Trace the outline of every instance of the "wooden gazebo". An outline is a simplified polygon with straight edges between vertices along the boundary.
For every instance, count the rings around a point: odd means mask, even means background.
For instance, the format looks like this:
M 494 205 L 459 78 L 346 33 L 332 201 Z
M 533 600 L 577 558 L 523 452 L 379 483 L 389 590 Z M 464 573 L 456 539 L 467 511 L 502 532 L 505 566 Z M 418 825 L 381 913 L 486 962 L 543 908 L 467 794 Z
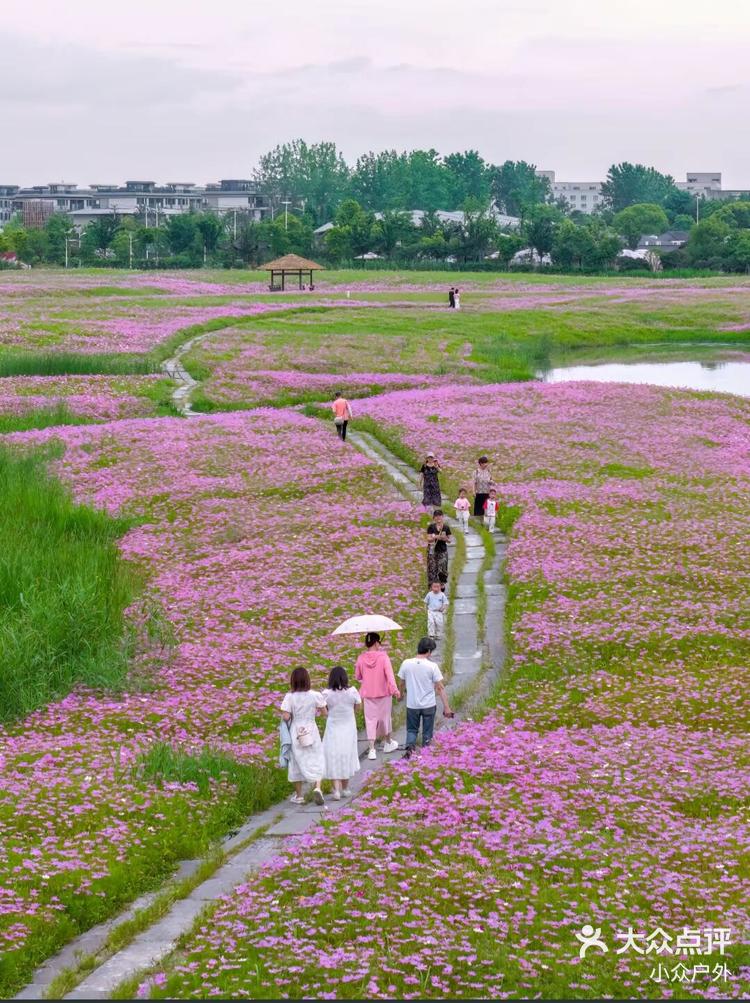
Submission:
M 285 291 L 287 277 L 297 278 L 299 290 L 303 290 L 303 277 L 307 278 L 308 288 L 313 289 L 313 271 L 323 270 L 323 266 L 312 261 L 301 257 L 295 254 L 287 254 L 263 266 L 264 270 L 270 271 L 270 282 L 269 287 L 270 291 Z

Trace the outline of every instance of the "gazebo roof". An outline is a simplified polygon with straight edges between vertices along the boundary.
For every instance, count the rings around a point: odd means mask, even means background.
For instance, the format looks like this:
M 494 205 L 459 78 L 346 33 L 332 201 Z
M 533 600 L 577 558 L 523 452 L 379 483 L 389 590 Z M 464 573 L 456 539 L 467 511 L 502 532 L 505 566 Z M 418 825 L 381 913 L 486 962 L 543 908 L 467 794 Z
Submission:
M 296 272 L 300 271 L 324 270 L 324 266 L 294 254 L 287 254 L 263 266 L 263 270 L 274 271 L 292 271 Z

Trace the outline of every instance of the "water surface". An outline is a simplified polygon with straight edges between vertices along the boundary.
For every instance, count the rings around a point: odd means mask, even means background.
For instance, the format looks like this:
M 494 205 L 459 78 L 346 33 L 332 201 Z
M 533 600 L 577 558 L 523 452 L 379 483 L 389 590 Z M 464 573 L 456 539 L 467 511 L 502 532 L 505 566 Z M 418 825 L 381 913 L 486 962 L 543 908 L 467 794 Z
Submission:
M 584 381 L 634 383 L 706 391 L 717 391 L 750 397 L 750 359 L 708 359 L 699 360 L 647 362 L 610 362 L 582 365 L 561 365 L 537 374 L 547 382 Z

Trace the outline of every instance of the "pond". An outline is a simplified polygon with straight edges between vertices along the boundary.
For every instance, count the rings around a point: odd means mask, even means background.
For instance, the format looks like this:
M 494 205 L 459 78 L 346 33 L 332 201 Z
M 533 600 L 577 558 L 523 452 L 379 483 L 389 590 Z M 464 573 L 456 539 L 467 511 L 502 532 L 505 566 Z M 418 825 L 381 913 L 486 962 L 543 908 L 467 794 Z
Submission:
M 742 354 L 734 358 L 718 357 L 710 358 L 649 361 L 615 361 L 610 357 L 605 361 L 588 364 L 563 364 L 539 371 L 537 375 L 547 382 L 583 381 L 635 383 L 705 391 L 716 391 L 750 397 L 750 354 Z

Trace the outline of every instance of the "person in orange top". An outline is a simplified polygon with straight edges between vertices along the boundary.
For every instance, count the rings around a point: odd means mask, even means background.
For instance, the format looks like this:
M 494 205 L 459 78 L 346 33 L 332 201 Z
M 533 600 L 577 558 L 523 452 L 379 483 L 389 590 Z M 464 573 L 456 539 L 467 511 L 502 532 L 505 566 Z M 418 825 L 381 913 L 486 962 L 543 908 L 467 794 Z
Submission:
M 361 683 L 360 695 L 363 699 L 367 739 L 369 743 L 368 759 L 376 759 L 375 743 L 377 739 L 383 737 L 383 753 L 393 753 L 398 747 L 398 742 L 392 737 L 392 698 L 401 696 L 388 654 L 381 646 L 379 633 L 371 632 L 365 636 L 365 650 L 358 657 L 355 669 L 355 678 Z
M 340 391 L 335 394 L 335 399 L 331 405 L 338 434 L 342 441 L 346 441 L 346 436 L 348 421 L 353 417 L 350 403 L 342 395 Z

